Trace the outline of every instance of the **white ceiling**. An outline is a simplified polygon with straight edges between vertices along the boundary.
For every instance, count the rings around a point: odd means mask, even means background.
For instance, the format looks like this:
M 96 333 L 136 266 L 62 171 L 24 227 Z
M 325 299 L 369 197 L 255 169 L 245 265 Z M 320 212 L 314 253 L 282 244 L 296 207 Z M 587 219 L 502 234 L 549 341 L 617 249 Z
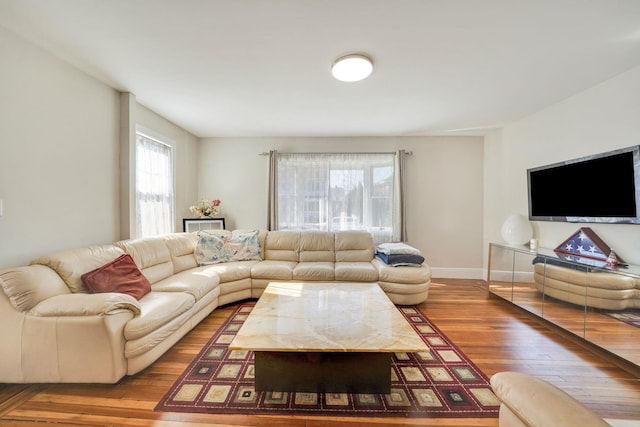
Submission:
M 0 0 L 0 24 L 119 90 L 133 92 L 140 103 L 200 137 L 221 136 L 273 136 L 422 135 L 462 131 L 480 132 L 535 112 L 640 64 L 640 0 Z M 349 52 L 367 52 L 376 63 L 371 78 L 357 83 L 341 83 L 332 79 L 329 68 L 335 58 Z

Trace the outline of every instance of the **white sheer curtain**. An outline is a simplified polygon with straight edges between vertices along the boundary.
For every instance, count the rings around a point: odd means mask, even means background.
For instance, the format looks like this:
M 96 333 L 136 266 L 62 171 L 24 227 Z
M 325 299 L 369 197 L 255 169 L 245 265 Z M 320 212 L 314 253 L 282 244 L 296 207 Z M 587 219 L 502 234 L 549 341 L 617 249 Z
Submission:
M 173 181 L 172 148 L 161 142 L 138 133 L 136 137 L 136 237 L 143 237 L 173 232 L 174 227 L 173 200 Z
M 293 229 L 297 230 L 314 229 L 331 231 L 360 229 L 370 231 L 377 243 L 403 240 L 402 179 L 400 165 L 396 158 L 405 153 L 280 153 L 270 152 L 270 201 L 268 221 L 271 229 Z

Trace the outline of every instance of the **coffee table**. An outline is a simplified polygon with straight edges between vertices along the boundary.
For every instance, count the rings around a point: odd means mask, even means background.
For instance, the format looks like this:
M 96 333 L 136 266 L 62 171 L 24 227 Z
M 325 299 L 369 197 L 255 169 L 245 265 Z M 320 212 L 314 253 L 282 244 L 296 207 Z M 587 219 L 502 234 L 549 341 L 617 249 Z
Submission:
M 250 350 L 255 352 L 255 390 L 263 391 L 389 393 L 391 378 L 391 357 L 393 352 L 417 352 L 428 351 L 428 347 L 376 283 L 320 282 L 270 282 L 246 320 L 229 346 L 229 350 Z

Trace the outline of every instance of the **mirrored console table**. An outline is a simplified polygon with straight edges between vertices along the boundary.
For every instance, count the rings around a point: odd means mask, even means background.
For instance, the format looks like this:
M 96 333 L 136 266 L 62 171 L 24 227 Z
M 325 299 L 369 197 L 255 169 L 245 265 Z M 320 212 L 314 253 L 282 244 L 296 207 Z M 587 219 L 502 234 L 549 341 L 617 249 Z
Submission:
M 488 290 L 491 295 L 497 296 L 564 329 L 581 338 L 596 345 L 640 367 L 640 281 L 640 266 L 634 265 L 612 269 L 561 259 L 551 249 L 541 248 L 532 252 L 528 247 L 494 243 L 490 243 L 488 263 Z

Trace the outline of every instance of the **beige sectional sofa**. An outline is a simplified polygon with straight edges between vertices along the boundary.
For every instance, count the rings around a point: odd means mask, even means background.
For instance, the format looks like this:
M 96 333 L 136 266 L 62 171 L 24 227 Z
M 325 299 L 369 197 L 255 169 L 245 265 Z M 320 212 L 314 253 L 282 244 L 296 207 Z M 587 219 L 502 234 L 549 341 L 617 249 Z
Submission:
M 2 325 L 0 353 L 0 383 L 75 382 L 114 383 L 126 375 L 133 375 L 150 365 L 218 306 L 250 298 L 258 298 L 270 281 L 302 281 L 359 282 L 377 282 L 395 304 L 417 304 L 427 299 L 431 275 L 430 267 L 424 263 L 421 267 L 392 267 L 374 257 L 375 246 L 370 234 L 358 231 L 332 232 L 259 231 L 260 259 L 198 266 L 195 255 L 197 236 L 188 232 L 62 251 L 35 259 L 29 265 L 0 270 L 0 321 Z M 151 291 L 138 300 L 131 295 L 113 292 L 89 293 L 82 280 L 82 275 L 111 262 L 123 254 L 129 254 L 151 285 Z

